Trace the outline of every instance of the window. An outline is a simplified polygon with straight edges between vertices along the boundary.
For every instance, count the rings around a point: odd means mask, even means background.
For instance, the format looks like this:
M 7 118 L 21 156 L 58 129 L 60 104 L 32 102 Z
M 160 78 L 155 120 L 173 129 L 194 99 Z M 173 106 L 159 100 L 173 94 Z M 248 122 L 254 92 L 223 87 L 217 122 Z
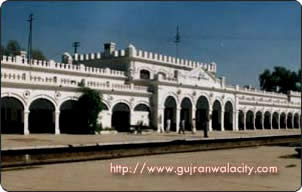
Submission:
M 147 70 L 141 70 L 140 73 L 140 79 L 150 79 L 150 72 Z

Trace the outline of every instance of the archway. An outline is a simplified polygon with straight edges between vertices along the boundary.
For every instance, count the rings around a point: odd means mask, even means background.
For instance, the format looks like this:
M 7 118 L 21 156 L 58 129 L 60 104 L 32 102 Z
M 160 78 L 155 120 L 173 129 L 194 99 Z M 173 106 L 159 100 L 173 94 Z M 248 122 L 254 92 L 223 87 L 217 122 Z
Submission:
M 255 125 L 256 129 L 262 129 L 263 128 L 262 121 L 262 112 L 258 111 L 256 114 L 256 120 Z
M 205 123 L 209 123 L 206 120 L 207 117 L 209 112 L 209 103 L 206 97 L 204 96 L 200 96 L 197 102 L 196 107 L 196 130 L 204 130 L 204 128 L 208 125 Z
M 184 98 L 181 103 L 181 108 L 180 121 L 185 120 L 185 129 L 188 130 L 192 130 L 192 104 L 189 98 Z
M 140 120 L 144 122 L 143 123 L 144 125 L 149 127 L 151 125 L 150 121 L 151 119 L 151 115 L 150 111 L 151 113 L 149 106 L 148 106 L 145 104 L 139 104 L 135 106 L 134 111 L 135 112 L 138 119 L 136 120 Z
M 80 130 L 84 128 L 80 126 L 79 119 L 80 118 L 77 112 L 76 107 L 76 101 L 72 100 L 68 100 L 61 104 L 60 109 L 60 114 L 59 123 L 60 131 L 61 133 L 72 134 L 79 133 L 83 132 Z
M 239 127 L 238 126 L 239 130 L 244 130 L 244 112 L 240 110 L 238 116 L 238 125 Z
M 224 126 L 225 130 L 233 130 L 233 107 L 231 102 L 229 101 L 225 104 L 224 119 Z
M 128 105 L 124 103 L 118 103 L 113 107 L 112 114 L 112 127 L 116 129 L 117 131 L 122 132 L 126 132 L 130 131 L 130 109 Z
M 252 129 L 253 131 L 254 127 L 254 116 L 253 112 L 249 110 L 246 114 L 246 129 Z
M 299 128 L 299 115 L 297 112 L 294 116 L 294 128 Z
M 293 128 L 292 121 L 293 123 L 292 119 L 293 121 L 292 117 L 293 119 L 292 113 L 288 113 L 287 116 L 287 128 Z
M 278 129 L 279 127 L 279 117 L 278 119 L 279 115 L 277 112 L 274 112 L 273 115 L 272 127 L 275 129 Z
M 219 101 L 217 100 L 216 100 L 213 105 L 212 120 L 212 126 L 213 130 L 221 130 L 221 105 Z
M 29 132 L 32 133 L 55 133 L 55 117 L 54 113 L 55 111 L 55 107 L 49 100 L 40 98 L 32 102 L 29 108 L 30 111 L 29 116 Z
M 280 116 L 280 128 L 285 129 L 286 127 L 286 114 L 284 113 L 283 112 Z
M 164 117 L 164 121 L 165 131 L 167 128 L 167 124 L 168 118 L 171 122 L 170 129 L 172 131 L 176 131 L 176 114 L 177 104 L 175 100 L 172 96 L 170 96 L 166 99 L 165 104 Z
M 271 117 L 269 116 L 271 116 L 270 112 L 266 111 L 264 115 L 264 128 L 266 129 L 270 129 L 271 127 Z
M 5 97 L 1 98 L 1 133 L 4 134 L 23 134 L 24 130 L 24 115 L 23 117 L 24 108 L 23 104 L 17 99 L 13 97 Z

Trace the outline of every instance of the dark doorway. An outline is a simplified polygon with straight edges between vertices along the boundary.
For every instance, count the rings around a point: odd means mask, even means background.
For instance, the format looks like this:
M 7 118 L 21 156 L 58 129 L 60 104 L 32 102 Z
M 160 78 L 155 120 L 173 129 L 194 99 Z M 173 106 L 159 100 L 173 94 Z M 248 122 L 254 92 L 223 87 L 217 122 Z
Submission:
M 240 110 L 238 116 L 238 122 L 239 130 L 244 130 L 244 119 L 245 121 L 244 116 L 244 112 Z
M 118 103 L 113 107 L 112 114 L 112 127 L 118 131 L 119 132 L 126 132 L 130 131 L 130 109 L 127 104 L 122 103 Z
M 270 112 L 266 111 L 268 112 L 265 112 L 264 117 L 264 128 L 266 129 L 270 129 L 271 127 L 271 118 L 270 120 L 271 116 L 270 118 Z
M 29 123 L 29 132 L 32 133 L 55 133 L 55 120 L 54 116 L 55 108 L 53 104 L 49 101 L 45 99 L 38 99 L 34 101 L 33 101 L 30 106 Z
M 24 122 L 23 117 L 24 107 L 22 103 L 17 99 L 12 97 L 5 97 L 1 98 L 1 133 L 6 134 L 23 134 L 24 130 Z
M 167 128 L 167 120 L 170 119 L 171 121 L 171 125 L 170 130 L 172 131 L 176 131 L 176 109 L 177 107 L 175 99 L 171 96 L 170 96 L 166 99 L 165 103 L 164 116 L 164 121 L 165 131 Z
M 196 130 L 204 130 L 209 122 L 206 121 L 206 119 L 209 113 L 209 104 L 207 98 L 204 96 L 199 97 L 199 98 L 197 102 L 196 109 Z
M 181 103 L 181 111 L 180 118 L 181 120 L 185 120 L 185 129 L 188 130 L 192 130 L 192 104 L 189 98 L 184 98 Z
M 256 122 L 255 120 L 256 125 L 255 123 L 256 129 L 262 129 L 263 128 L 262 121 L 262 114 L 259 110 L 256 114 Z
M 225 104 L 224 119 L 224 126 L 225 130 L 233 130 L 233 107 L 231 102 L 229 101 Z
M 278 116 L 279 116 L 277 112 L 274 112 L 273 114 L 273 118 L 272 125 L 274 129 L 278 129 L 279 125 L 279 120 Z
M 252 111 L 248 111 L 246 114 L 246 129 L 248 129 L 253 130 L 254 128 L 254 115 Z
M 76 109 L 76 101 L 72 100 L 68 100 L 63 103 L 60 108 L 60 114 L 59 123 L 60 131 L 61 133 L 72 134 L 80 133 L 80 129 L 84 129 L 80 127 L 80 125 L 78 119 L 79 118 Z
M 213 130 L 221 130 L 221 106 L 220 102 L 216 100 L 213 105 L 212 120 L 212 126 Z
M 286 127 L 286 117 L 285 113 L 282 113 L 280 116 L 280 128 L 285 129 Z

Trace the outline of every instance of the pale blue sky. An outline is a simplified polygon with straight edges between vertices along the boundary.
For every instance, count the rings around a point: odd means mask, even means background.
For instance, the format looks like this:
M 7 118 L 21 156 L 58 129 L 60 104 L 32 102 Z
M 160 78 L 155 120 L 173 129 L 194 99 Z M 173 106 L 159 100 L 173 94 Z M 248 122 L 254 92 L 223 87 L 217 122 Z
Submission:
M 189 59 L 197 60 L 203 62 L 216 62 L 219 76 L 225 75 L 228 83 L 244 85 L 249 84 L 259 87 L 258 76 L 265 68 L 271 69 L 275 66 L 284 66 L 292 70 L 298 70 L 300 66 L 300 38 L 301 34 L 300 5 L 295 1 L 273 2 L 28 2 L 6 2 L 2 8 L 2 45 L 12 39 L 19 41 L 23 48 L 27 48 L 28 30 L 27 18 L 30 13 L 34 13 L 33 47 L 42 50 L 49 59 L 60 61 L 61 55 L 64 51 L 72 52 L 72 41 L 80 41 L 79 53 L 96 52 L 103 50 L 103 43 L 112 41 L 117 43 L 118 48 L 125 48 L 130 42 L 138 48 L 149 51 L 175 56 L 175 46 L 172 42 L 177 23 L 180 27 L 180 32 L 182 36 L 182 41 L 180 45 L 180 56 Z

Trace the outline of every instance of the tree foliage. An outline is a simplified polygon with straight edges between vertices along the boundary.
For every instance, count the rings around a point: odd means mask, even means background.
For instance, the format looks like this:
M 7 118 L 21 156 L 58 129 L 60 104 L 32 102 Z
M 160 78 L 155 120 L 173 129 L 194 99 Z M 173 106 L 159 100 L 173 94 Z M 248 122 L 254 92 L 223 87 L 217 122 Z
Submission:
M 44 56 L 43 52 L 38 49 L 34 49 L 33 51 L 32 49 L 32 58 L 38 60 L 46 60 L 48 59 Z
M 299 70 L 297 74 L 295 71 L 291 71 L 283 67 L 278 66 L 273 69 L 275 70 L 271 72 L 271 71 L 267 69 L 262 73 L 259 76 L 260 87 L 262 90 L 269 91 L 273 92 L 286 93 L 291 90 L 294 91 L 301 91 L 301 70 Z
M 83 87 L 81 89 L 82 94 L 78 100 L 77 105 L 77 110 L 79 117 L 80 125 L 84 130 L 84 132 L 89 133 L 93 133 L 98 129 L 97 124 L 98 114 L 101 112 L 102 108 L 102 98 L 101 94 L 97 91 L 89 88 Z
M 12 40 L 8 41 L 8 42 L 4 50 L 4 55 L 11 56 L 15 56 L 20 54 L 21 48 L 19 43 L 15 40 Z

